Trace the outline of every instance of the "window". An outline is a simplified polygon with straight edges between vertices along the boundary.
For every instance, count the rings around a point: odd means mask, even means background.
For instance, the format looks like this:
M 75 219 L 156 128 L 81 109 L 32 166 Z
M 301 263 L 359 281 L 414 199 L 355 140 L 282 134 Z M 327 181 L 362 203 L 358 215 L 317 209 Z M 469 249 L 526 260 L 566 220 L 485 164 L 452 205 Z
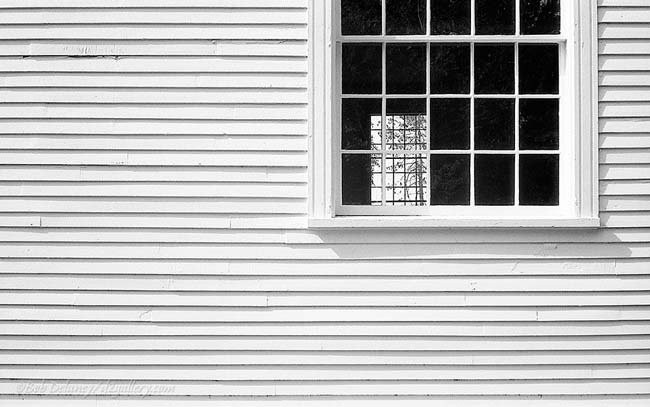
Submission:
M 594 91 L 595 79 L 593 5 L 584 0 L 336 0 L 313 4 L 314 27 L 312 33 L 312 130 L 314 134 L 311 153 L 312 217 L 319 219 L 377 217 L 384 226 L 390 216 L 410 217 L 435 226 L 435 220 L 487 220 L 489 224 L 522 225 L 581 226 L 597 224 Z M 321 60 L 315 50 L 326 50 Z

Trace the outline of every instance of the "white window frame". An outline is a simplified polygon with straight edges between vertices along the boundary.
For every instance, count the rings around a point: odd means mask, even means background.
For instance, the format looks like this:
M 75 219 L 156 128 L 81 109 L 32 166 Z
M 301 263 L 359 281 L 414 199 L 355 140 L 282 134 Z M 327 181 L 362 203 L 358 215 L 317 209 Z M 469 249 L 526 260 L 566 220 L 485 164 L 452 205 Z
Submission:
M 309 122 L 310 126 L 309 161 L 309 226 L 314 228 L 385 227 L 499 227 L 582 228 L 598 227 L 600 223 L 598 216 L 598 118 L 597 13 L 596 1 L 590 0 L 562 0 L 562 31 L 567 40 L 565 53 L 561 53 L 560 58 L 567 70 L 560 73 L 560 88 L 571 86 L 569 92 L 563 92 L 561 100 L 561 125 L 565 134 L 575 133 L 575 138 L 562 137 L 560 151 L 571 160 L 560 159 L 560 170 L 562 174 L 572 173 L 576 176 L 562 179 L 560 194 L 563 207 L 538 207 L 486 207 L 433 207 L 424 214 L 420 208 L 382 208 L 381 214 L 375 211 L 366 211 L 367 207 L 343 211 L 336 203 L 340 198 L 340 176 L 335 169 L 340 155 L 334 144 L 338 139 L 339 106 L 337 60 L 337 0 L 310 0 L 310 18 L 309 83 L 310 89 Z M 513 42 L 512 37 L 484 36 L 486 41 Z M 451 35 L 448 42 L 455 42 Z M 408 41 L 399 37 L 398 41 Z

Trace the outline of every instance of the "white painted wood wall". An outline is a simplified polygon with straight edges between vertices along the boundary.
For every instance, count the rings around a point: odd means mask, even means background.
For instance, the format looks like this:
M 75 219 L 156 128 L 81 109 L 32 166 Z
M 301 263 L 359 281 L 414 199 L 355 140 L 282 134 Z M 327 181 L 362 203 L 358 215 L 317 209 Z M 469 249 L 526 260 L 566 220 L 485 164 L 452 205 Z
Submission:
M 379 232 L 319 232 L 307 230 L 307 0 L 1 0 L 0 13 L 0 404 L 45 406 L 127 406 L 181 404 L 237 405 L 265 399 L 274 406 L 333 405 L 346 401 L 369 405 L 519 406 L 523 405 L 650 406 L 650 0 L 600 0 L 600 135 L 602 231 L 502 231 L 426 230 Z M 106 383 L 171 386 L 170 392 L 143 399 L 97 390 L 82 398 L 75 388 Z M 388 396 L 403 395 L 399 404 Z

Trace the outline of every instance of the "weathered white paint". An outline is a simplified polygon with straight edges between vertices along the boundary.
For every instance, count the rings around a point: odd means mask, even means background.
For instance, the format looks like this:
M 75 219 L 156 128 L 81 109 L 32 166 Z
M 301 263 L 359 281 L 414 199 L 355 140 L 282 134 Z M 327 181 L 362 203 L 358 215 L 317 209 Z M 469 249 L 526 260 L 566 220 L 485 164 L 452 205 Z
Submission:
M 600 212 L 601 230 L 497 229 L 308 230 L 308 26 L 308 0 L 7 0 L 0 2 L 0 290 L 0 404 L 35 406 L 155 406 L 167 404 L 237 406 L 263 401 L 272 406 L 393 405 L 442 406 L 646 406 L 650 404 L 650 141 L 650 0 L 600 0 Z M 117 398 L 105 387 L 84 398 L 79 392 L 109 380 L 132 397 Z M 133 396 L 134 384 L 162 393 L 148 399 Z

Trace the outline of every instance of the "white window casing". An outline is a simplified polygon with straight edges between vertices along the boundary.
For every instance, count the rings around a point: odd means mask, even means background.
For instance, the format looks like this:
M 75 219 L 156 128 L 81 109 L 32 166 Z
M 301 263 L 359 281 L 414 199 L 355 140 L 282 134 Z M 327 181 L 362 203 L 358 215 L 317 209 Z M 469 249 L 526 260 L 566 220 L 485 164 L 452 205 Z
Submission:
M 337 53 L 339 46 L 337 0 L 310 0 L 310 50 L 309 163 L 309 225 L 314 228 L 431 227 L 510 227 L 565 228 L 574 227 L 587 228 L 599 226 L 598 204 L 597 45 L 597 24 L 596 3 L 591 0 L 561 0 L 563 41 L 567 42 L 560 49 L 560 135 L 560 200 L 562 204 L 557 207 L 482 207 L 478 206 L 456 207 L 375 207 L 341 208 L 340 201 L 340 176 L 336 170 L 340 154 L 336 150 L 339 128 L 339 79 Z M 479 36 L 479 42 L 518 42 L 517 36 Z M 435 37 L 435 41 L 457 42 L 459 36 Z M 545 40 L 540 36 L 526 36 L 528 40 Z M 391 39 L 407 41 L 408 37 Z

